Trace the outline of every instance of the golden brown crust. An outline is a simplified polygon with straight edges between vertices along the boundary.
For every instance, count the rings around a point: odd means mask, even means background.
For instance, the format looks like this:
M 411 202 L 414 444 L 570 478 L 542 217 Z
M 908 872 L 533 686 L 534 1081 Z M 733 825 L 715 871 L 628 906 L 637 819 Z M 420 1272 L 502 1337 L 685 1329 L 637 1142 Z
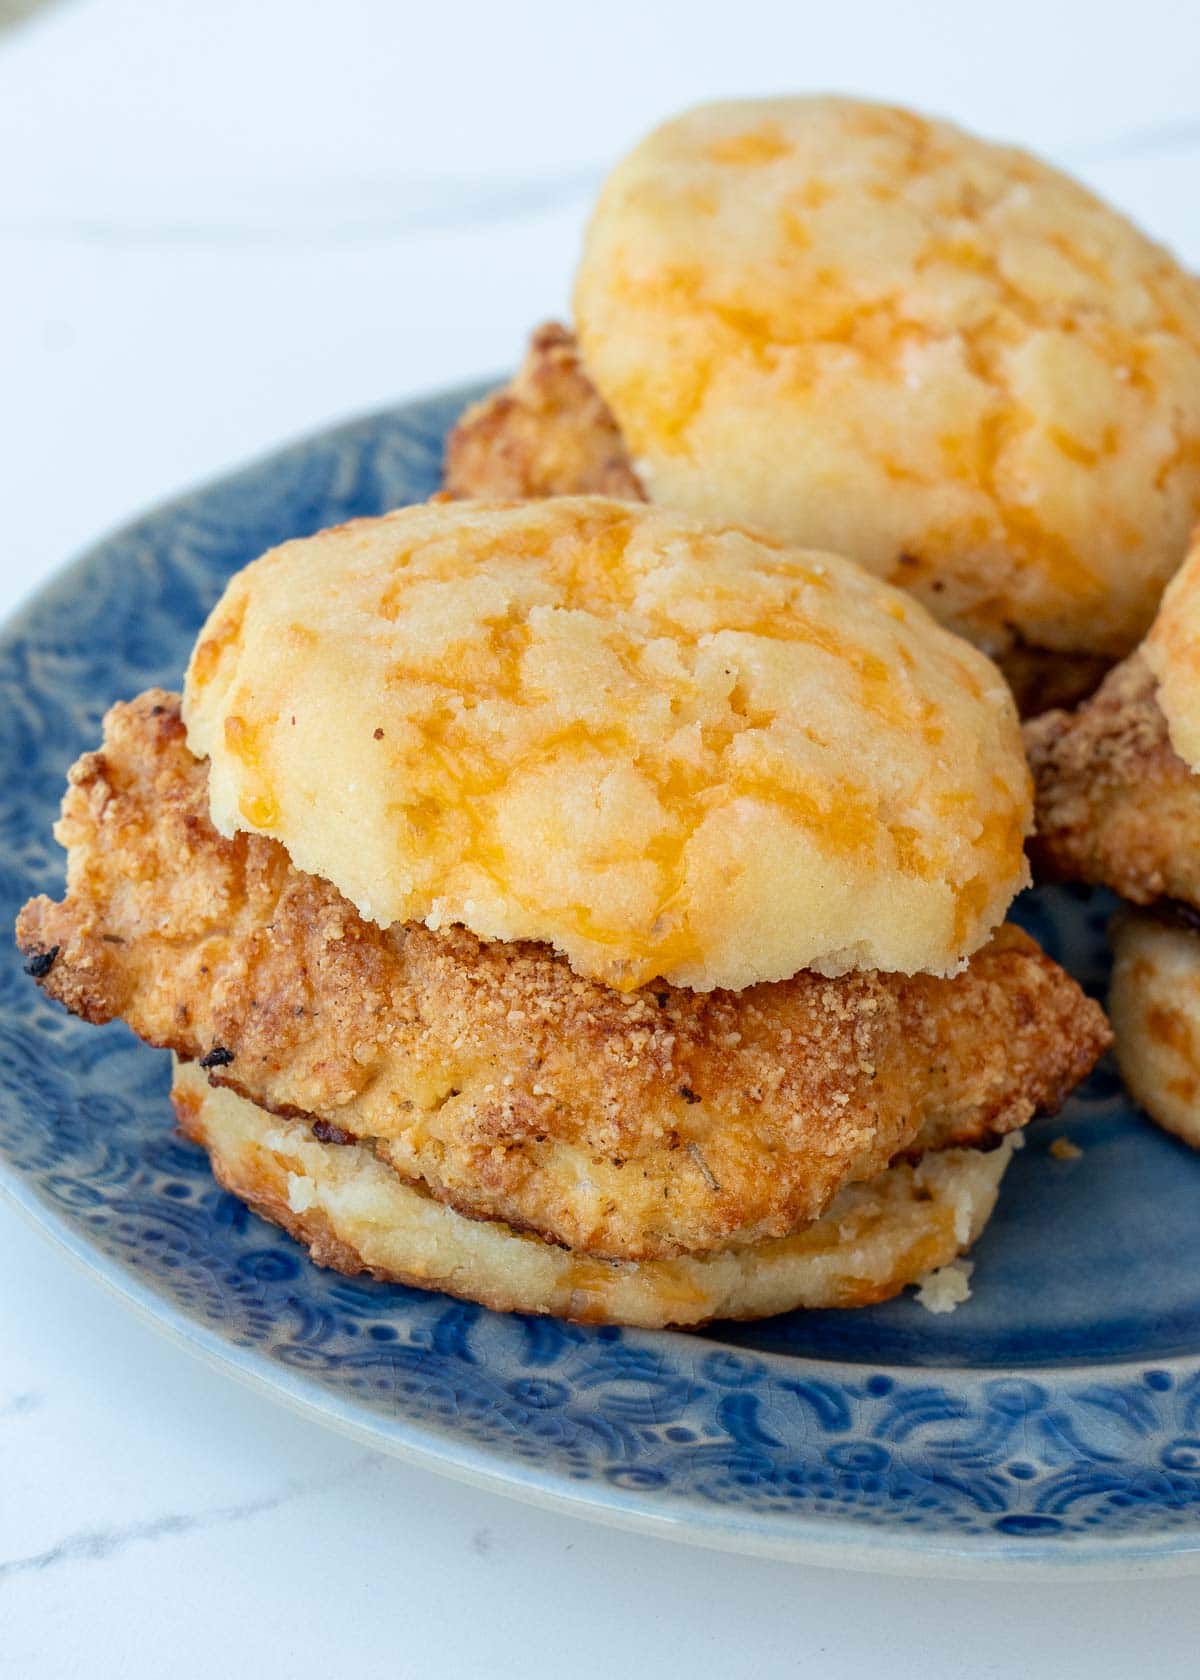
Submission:
M 533 331 L 522 367 L 509 383 L 463 412 L 446 445 L 445 482 L 448 492 L 459 498 L 538 497 L 600 492 L 628 499 L 646 499 L 614 419 L 585 370 L 574 334 L 558 323 L 547 323 Z M 994 657 L 1015 695 L 1022 716 L 1032 716 L 1051 707 L 1073 705 L 1093 691 L 1112 661 L 1097 655 L 1054 652 L 1026 644 L 1013 631 L 1010 643 Z
M 783 1235 L 820 1214 L 844 1182 L 875 1176 L 898 1153 L 931 1141 L 938 1147 L 1010 1131 L 1063 1099 L 1108 1043 L 1104 1015 L 1024 934 L 1006 927 L 955 980 L 863 973 L 830 980 L 805 972 L 786 982 L 702 995 L 661 984 L 627 995 L 581 980 L 543 945 L 482 943 L 464 930 L 367 924 L 330 884 L 293 869 L 282 847 L 264 837 L 221 838 L 207 818 L 207 769 L 186 750 L 175 698 L 156 690 L 108 714 L 105 745 L 73 768 L 58 835 L 70 851 L 66 901 L 32 900 L 17 923 L 25 954 L 57 951 L 39 983 L 75 1013 L 98 1023 L 121 1015 L 143 1039 L 210 1062 L 211 1077 L 277 1113 L 313 1116 L 379 1144 L 394 1169 L 465 1213 L 536 1231 L 579 1251 L 630 1258 L 707 1251 Z
M 600 493 L 628 500 L 646 500 L 614 419 L 583 368 L 574 335 L 560 324 L 549 322 L 534 330 L 524 361 L 512 381 L 465 410 L 446 440 L 445 487 L 454 497 L 541 497 L 561 494 Z
M 1093 698 L 1073 713 L 1053 711 L 1025 726 L 1025 740 L 1035 778 L 1037 834 L 1029 849 L 1035 870 L 1042 878 L 1076 880 L 1107 885 L 1133 903 L 1146 904 L 1166 895 L 1200 906 L 1200 782 L 1172 749 L 1165 719 L 1156 699 L 1156 680 L 1139 652 L 1114 669 Z

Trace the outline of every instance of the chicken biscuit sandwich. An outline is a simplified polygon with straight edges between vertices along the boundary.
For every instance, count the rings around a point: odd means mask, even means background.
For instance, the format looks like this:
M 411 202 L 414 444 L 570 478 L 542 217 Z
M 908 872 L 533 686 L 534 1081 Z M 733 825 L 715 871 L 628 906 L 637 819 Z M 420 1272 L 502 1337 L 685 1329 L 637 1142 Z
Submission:
M 88 1021 L 123 1019 L 146 1041 L 176 1054 L 175 1111 L 224 1184 L 306 1243 L 318 1261 L 526 1311 L 653 1325 L 879 1300 L 955 1257 L 983 1228 L 1015 1134 L 1037 1110 L 1056 1106 L 1101 1053 L 1108 1032 L 1099 1009 L 1003 915 L 1024 879 L 1029 783 L 1012 698 L 993 665 L 901 594 L 849 562 L 643 505 L 584 498 L 418 506 L 283 545 L 235 576 L 199 637 L 180 699 L 157 690 L 110 711 L 103 746 L 73 767 L 58 834 L 69 855 L 66 898 L 26 905 L 17 936 L 40 986 Z

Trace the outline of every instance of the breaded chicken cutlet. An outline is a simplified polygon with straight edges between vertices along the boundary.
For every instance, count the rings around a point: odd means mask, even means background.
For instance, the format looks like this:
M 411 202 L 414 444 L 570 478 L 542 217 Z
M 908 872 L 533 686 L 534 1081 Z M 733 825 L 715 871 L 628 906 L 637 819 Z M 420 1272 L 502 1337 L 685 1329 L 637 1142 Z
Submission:
M 446 490 L 454 497 L 529 497 L 598 493 L 641 502 L 646 499 L 614 418 L 584 369 L 575 336 L 561 324 L 549 322 L 534 330 L 523 364 L 509 385 L 489 394 L 464 412 L 447 437 L 444 476 Z
M 1025 725 L 1025 739 L 1036 787 L 1036 834 L 1029 847 L 1036 873 L 1044 878 L 1106 885 L 1133 904 L 1146 905 L 1167 897 L 1200 907 L 1200 780 L 1172 748 L 1167 721 L 1157 699 L 1158 681 L 1141 651 L 1113 670 L 1095 695 L 1074 712 L 1055 710 Z
M 579 977 L 546 946 L 481 941 L 461 928 L 380 927 L 363 919 L 331 884 L 296 869 L 279 843 L 259 835 L 219 836 L 208 817 L 207 766 L 189 753 L 175 697 L 156 690 L 109 712 L 104 747 L 74 767 L 58 833 L 70 853 L 65 901 L 33 900 L 21 914 L 17 938 L 42 989 L 90 1022 L 124 1018 L 141 1037 L 205 1068 L 211 1081 L 332 1143 L 360 1140 L 397 1175 L 457 1210 L 603 1259 L 640 1260 L 729 1249 L 785 1236 L 820 1216 L 844 1185 L 875 1177 L 896 1157 L 998 1138 L 1058 1104 L 1104 1049 L 1108 1033 L 1101 1011 L 1021 932 L 1005 926 L 954 979 L 861 972 L 830 980 L 809 972 L 735 992 L 698 993 L 660 983 L 625 995 Z

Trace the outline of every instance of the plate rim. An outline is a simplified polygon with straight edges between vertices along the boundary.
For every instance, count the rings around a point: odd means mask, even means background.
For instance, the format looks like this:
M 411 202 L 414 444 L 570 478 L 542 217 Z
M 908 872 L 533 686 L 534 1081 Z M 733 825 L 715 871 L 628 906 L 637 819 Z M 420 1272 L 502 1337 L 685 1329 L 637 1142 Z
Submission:
M 313 1422 L 419 1468 L 523 1503 L 612 1527 L 708 1549 L 820 1567 L 934 1579 L 1041 1579 L 1049 1566 L 1077 1580 L 1126 1579 L 1153 1574 L 1176 1577 L 1200 1574 L 1200 1530 L 1154 1541 L 1113 1539 L 1041 1541 L 983 1540 L 952 1542 L 883 1527 L 868 1532 L 846 1519 L 789 1517 L 785 1526 L 750 1512 L 739 1521 L 725 1506 L 706 1507 L 682 1495 L 661 1496 L 657 1510 L 624 1491 L 593 1483 L 571 1490 L 559 1476 L 516 1463 L 496 1449 L 475 1446 L 428 1426 L 357 1415 L 358 1407 L 324 1389 L 316 1379 L 284 1367 L 256 1349 L 242 1349 L 186 1313 L 116 1259 L 103 1253 L 71 1229 L 0 1153 L 0 1200 L 73 1264 L 163 1338 L 225 1376 Z M 1116 1361 L 1070 1368 L 1080 1376 L 1141 1369 L 1142 1361 Z M 821 1370 L 835 1383 L 842 1373 L 873 1368 L 820 1360 Z M 1193 1374 L 1197 1361 L 1183 1357 L 1161 1360 L 1155 1368 Z M 920 1367 L 930 1378 L 963 1376 L 960 1367 Z M 1022 1376 L 1052 1376 L 1059 1367 L 1022 1367 Z M 785 1356 L 768 1351 L 755 1355 L 765 1362 L 788 1364 Z

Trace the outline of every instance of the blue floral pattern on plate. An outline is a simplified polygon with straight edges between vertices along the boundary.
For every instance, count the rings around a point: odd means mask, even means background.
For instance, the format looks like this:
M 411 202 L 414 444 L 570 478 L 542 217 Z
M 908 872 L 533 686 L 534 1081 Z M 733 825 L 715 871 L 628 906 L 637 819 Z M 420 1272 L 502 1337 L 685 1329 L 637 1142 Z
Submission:
M 138 1046 L 122 1027 L 90 1030 L 42 1000 L 9 946 L 0 955 L 0 1174 L 11 1197 L 109 1284 L 177 1336 L 280 1397 L 391 1450 L 528 1497 L 701 1542 L 829 1562 L 961 1572 L 1063 1565 L 1117 1571 L 1200 1557 L 1200 1161 L 1139 1119 L 1104 1066 L 1059 1119 L 1037 1129 L 1008 1176 L 1000 1211 L 978 1251 L 974 1298 L 951 1317 L 930 1317 L 909 1298 L 860 1312 L 802 1314 L 690 1336 L 597 1329 L 496 1314 L 442 1297 L 318 1271 L 295 1244 L 215 1187 L 203 1156 L 171 1130 L 164 1058 Z M 49 836 L 68 763 L 96 740 L 106 704 L 155 682 L 177 687 L 191 639 L 230 573 L 275 541 L 423 497 L 436 488 L 443 432 L 471 392 L 455 392 L 321 434 L 150 514 L 103 543 L 38 596 L 0 642 L 0 907 L 7 922 L 30 892 L 61 890 L 62 857 Z M 1098 995 L 1105 985 L 1104 898 L 1062 890 L 1025 895 L 1016 915 Z M 1046 1141 L 1067 1129 L 1085 1153 L 1070 1163 L 1050 1158 Z

